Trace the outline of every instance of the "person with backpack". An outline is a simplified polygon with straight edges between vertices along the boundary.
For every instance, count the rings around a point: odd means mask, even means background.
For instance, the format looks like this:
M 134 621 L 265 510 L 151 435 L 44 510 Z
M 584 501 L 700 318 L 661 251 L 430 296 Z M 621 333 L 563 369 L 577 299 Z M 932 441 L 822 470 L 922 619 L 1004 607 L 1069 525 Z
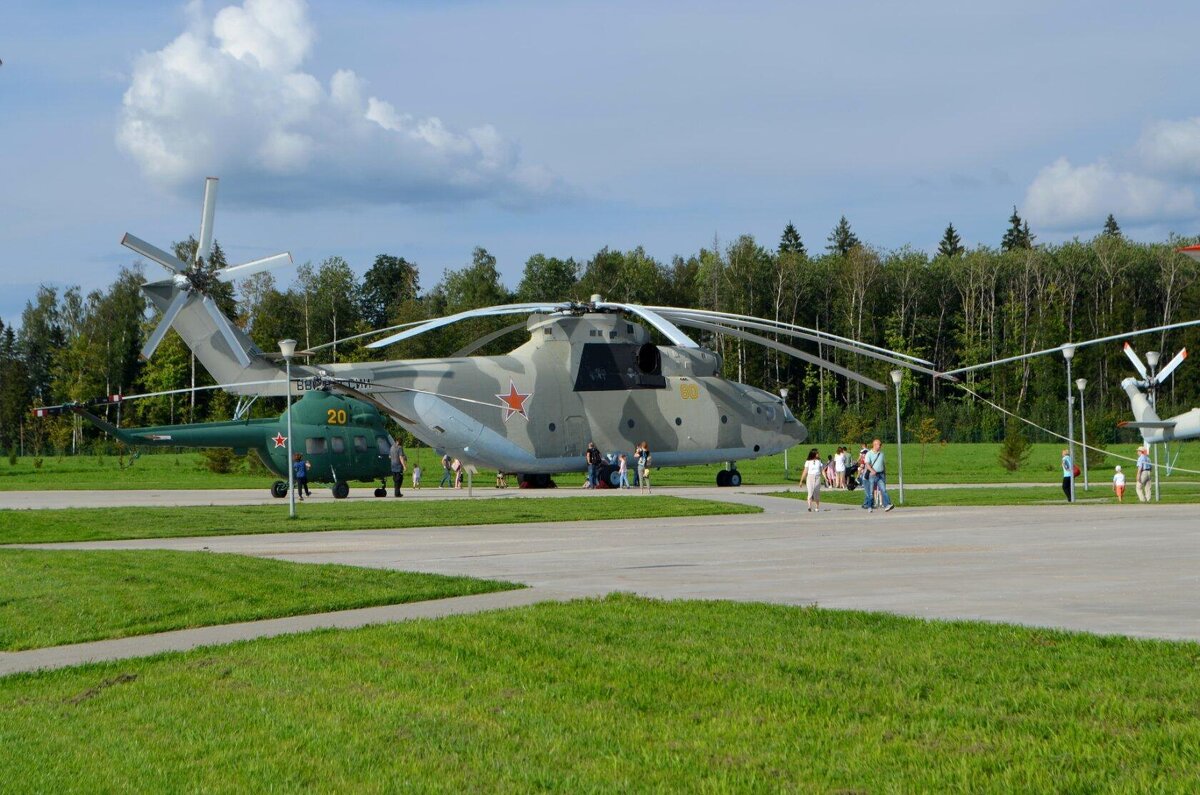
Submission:
M 585 488 L 590 489 L 594 489 L 598 488 L 598 475 L 601 463 L 601 455 L 594 443 L 589 441 L 584 457 L 587 467 L 587 480 Z

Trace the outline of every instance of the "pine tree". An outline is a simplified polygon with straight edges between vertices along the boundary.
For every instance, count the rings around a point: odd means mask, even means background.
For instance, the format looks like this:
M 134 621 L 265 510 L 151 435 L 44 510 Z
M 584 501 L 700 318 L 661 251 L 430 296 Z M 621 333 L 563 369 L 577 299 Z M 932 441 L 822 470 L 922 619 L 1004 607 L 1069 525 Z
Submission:
M 1015 472 L 1024 464 L 1031 452 L 1031 445 L 1024 435 L 1021 423 L 1014 418 L 1009 418 L 1006 423 L 1005 430 L 1005 435 L 998 458 L 1002 466 L 1009 472 Z
M 1109 213 L 1106 219 L 1102 233 L 1104 236 L 1118 238 L 1122 237 L 1122 232 L 1113 214 Z
M 1032 247 L 1034 237 L 1031 233 L 1027 222 L 1022 221 L 1014 204 L 1012 215 L 1009 219 L 1009 227 L 1002 240 L 1001 247 L 1002 251 L 1011 251 L 1019 249 L 1027 249 Z
M 782 234 L 778 249 L 778 254 L 792 253 L 802 256 L 806 255 L 806 250 L 799 234 L 793 224 L 789 221 Z
M 845 256 L 854 248 L 860 246 L 861 242 L 853 232 L 844 214 L 828 238 L 827 251 Z
M 939 244 L 937 256 L 948 257 L 955 257 L 963 253 L 965 249 L 962 245 L 960 236 L 951 223 L 949 223 Z

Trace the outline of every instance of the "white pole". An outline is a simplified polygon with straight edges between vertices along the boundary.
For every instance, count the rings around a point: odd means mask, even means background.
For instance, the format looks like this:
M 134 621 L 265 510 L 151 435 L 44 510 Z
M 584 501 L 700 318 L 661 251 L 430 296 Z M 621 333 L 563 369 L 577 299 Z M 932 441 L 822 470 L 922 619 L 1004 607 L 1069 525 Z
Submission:
M 1080 393 L 1081 411 L 1081 427 L 1082 445 L 1081 449 L 1082 465 L 1082 471 L 1084 479 L 1084 488 L 1086 492 L 1089 488 L 1088 464 L 1087 457 L 1086 428 L 1086 421 L 1084 391 L 1087 383 L 1086 379 L 1080 378 L 1075 381 Z
M 280 349 L 284 356 L 287 382 L 286 386 L 287 418 L 287 458 L 289 509 L 289 519 L 296 519 L 295 481 L 293 462 L 293 450 L 291 404 L 291 387 L 290 366 L 296 343 L 294 339 L 279 342 Z
M 1146 359 L 1151 368 L 1150 391 L 1150 400 L 1151 406 L 1157 416 L 1157 383 L 1156 376 L 1157 368 L 1160 358 L 1160 351 L 1147 351 Z M 1160 487 L 1158 467 L 1158 444 L 1150 444 L 1153 459 L 1152 463 L 1154 475 L 1154 502 L 1160 502 Z
M 903 374 L 902 370 L 897 369 L 890 372 L 895 389 L 895 407 L 897 434 L 898 491 L 900 505 L 904 505 L 903 467 L 901 422 L 900 411 L 900 385 Z
M 1075 499 L 1075 480 L 1073 471 L 1075 458 L 1073 432 L 1073 400 L 1071 372 L 1071 361 L 1075 352 L 1074 345 L 1065 345 L 1062 350 L 1066 362 L 1068 417 L 1068 454 L 1071 464 L 1068 474 L 1069 480 L 1069 500 L 1073 503 Z
M 788 465 L 788 449 L 786 446 L 783 452 L 784 456 L 784 478 L 787 480 L 789 468 Z M 780 394 L 783 401 L 786 410 L 786 399 L 788 395 L 788 388 L 785 387 L 780 389 Z

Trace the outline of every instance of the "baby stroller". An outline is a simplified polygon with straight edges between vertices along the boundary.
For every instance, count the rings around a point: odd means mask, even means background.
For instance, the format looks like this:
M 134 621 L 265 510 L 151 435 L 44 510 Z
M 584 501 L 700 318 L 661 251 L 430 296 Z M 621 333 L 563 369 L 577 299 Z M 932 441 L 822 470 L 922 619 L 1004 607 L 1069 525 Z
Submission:
M 855 461 L 848 464 L 845 471 L 846 477 L 846 484 L 847 490 L 852 491 L 856 489 L 860 484 L 857 475 L 859 468 L 859 462 Z

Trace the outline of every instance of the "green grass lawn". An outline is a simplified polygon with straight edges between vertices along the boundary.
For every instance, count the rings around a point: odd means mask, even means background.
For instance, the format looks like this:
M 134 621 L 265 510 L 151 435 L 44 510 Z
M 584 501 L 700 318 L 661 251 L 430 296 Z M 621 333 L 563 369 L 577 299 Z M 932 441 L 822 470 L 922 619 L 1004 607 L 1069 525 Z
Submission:
M 0 510 L 0 544 L 57 542 L 318 531 L 566 521 L 600 521 L 621 519 L 754 513 L 762 512 L 756 507 L 659 495 L 603 493 L 555 499 L 481 498 L 475 500 L 326 502 L 298 506 L 298 519 L 289 521 L 285 503 L 249 506 L 146 507 L 33 510 Z
M 622 596 L 435 620 L 276 638 L 184 653 L 0 679 L 0 763 L 6 787 L 24 791 L 247 791 L 319 789 L 329 791 L 623 791 L 1006 792 L 1194 792 L 1200 755 L 1200 646 L 962 622 L 930 622 L 877 614 L 723 602 L 663 602 Z
M 121 470 L 115 457 L 78 456 L 61 458 L 45 457 L 41 469 L 34 469 L 31 457 L 19 458 L 15 466 L 0 458 L 0 490 L 89 489 L 148 489 L 269 488 L 275 476 L 249 473 L 241 463 L 239 471 L 219 476 L 203 468 L 199 453 L 145 453 L 130 467 Z M 1054 482 L 1059 476 L 1059 444 L 1032 444 L 1031 455 L 1023 467 L 1011 474 L 998 464 L 999 443 L 929 445 L 923 455 L 919 444 L 909 442 L 904 447 L 905 481 L 911 483 Z M 835 452 L 836 444 L 805 444 L 788 451 L 789 475 L 785 478 L 782 455 L 737 463 L 747 485 L 795 482 L 807 451 L 816 446 L 824 457 Z M 660 469 L 654 473 L 654 484 L 665 486 L 712 486 L 720 465 Z M 1182 468 L 1200 471 L 1200 443 L 1173 444 L 1172 453 L 1180 452 L 1176 464 Z M 420 457 L 426 473 L 426 486 L 436 485 L 441 476 L 440 466 L 430 451 L 424 448 Z M 1112 466 L 1120 461 L 1113 459 L 1091 468 L 1092 480 L 1106 486 L 1111 481 Z M 568 487 L 582 482 L 583 474 L 558 475 L 558 485 Z M 481 471 L 474 482 L 485 487 L 494 482 L 494 471 Z M 1135 456 L 1135 444 L 1113 445 L 1112 453 Z M 894 444 L 886 444 L 890 471 L 896 467 Z M 1200 476 L 1178 473 L 1167 480 L 1200 480 Z M 351 484 L 356 488 L 369 488 L 368 484 Z
M 955 488 L 906 488 L 904 506 L 909 507 L 954 506 L 998 506 L 1066 503 L 1060 485 L 1035 487 Z M 1085 492 L 1080 484 L 1077 491 L 1077 504 L 1111 504 L 1116 508 L 1139 504 L 1131 488 L 1126 492 L 1124 505 L 1118 505 L 1114 494 L 1104 488 L 1094 488 Z M 1200 483 L 1172 483 L 1161 490 L 1162 503 L 1200 503 Z M 860 489 L 851 492 L 823 489 L 820 496 L 822 503 L 845 505 L 861 505 L 864 496 Z M 771 495 L 806 501 L 806 490 L 800 488 L 784 492 L 776 492 Z M 898 491 L 894 484 L 888 484 L 889 497 L 898 504 Z
M 121 551 L 81 551 L 0 549 L 0 650 L 9 651 L 194 627 L 379 605 L 403 603 L 511 589 L 520 586 L 502 582 L 336 565 L 300 564 L 225 554 L 147 550 Z

